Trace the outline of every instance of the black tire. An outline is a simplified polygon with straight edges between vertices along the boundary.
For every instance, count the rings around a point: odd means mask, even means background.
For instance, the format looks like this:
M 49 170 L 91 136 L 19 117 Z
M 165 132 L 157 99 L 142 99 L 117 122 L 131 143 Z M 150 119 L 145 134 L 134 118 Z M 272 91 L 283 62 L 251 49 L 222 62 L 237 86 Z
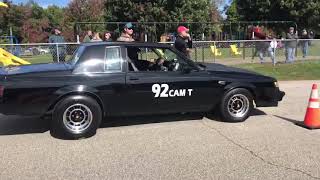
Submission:
M 51 122 L 51 132 L 52 136 L 62 139 L 73 139 L 88 138 L 96 134 L 96 130 L 100 125 L 102 118 L 102 111 L 100 106 L 92 97 L 83 96 L 77 95 L 79 96 L 70 96 L 63 99 L 57 103 L 54 109 Z
M 222 121 L 229 122 L 242 122 L 246 120 L 249 116 L 253 108 L 253 97 L 251 93 L 246 89 L 240 88 L 239 88 L 231 90 L 224 95 L 220 104 L 219 111 L 219 117 L 220 117 Z

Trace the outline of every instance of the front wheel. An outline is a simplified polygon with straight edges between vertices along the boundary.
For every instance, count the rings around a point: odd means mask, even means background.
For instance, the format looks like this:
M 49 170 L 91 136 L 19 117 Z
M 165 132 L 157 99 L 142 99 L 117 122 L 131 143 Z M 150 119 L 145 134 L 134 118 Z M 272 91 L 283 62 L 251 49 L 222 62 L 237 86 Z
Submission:
M 247 90 L 242 88 L 238 88 L 230 91 L 225 94 L 222 99 L 220 106 L 220 114 L 223 121 L 230 122 L 242 122 L 246 120 L 249 116 L 253 108 L 253 97 L 251 93 Z
M 51 126 L 51 131 L 52 135 L 59 138 L 68 139 L 74 139 L 85 138 L 93 136 L 96 132 L 96 131 L 100 124 L 102 118 L 102 114 L 100 106 L 95 100 L 89 97 L 85 96 L 70 96 L 60 101 L 56 106 L 54 110 L 53 115 Z

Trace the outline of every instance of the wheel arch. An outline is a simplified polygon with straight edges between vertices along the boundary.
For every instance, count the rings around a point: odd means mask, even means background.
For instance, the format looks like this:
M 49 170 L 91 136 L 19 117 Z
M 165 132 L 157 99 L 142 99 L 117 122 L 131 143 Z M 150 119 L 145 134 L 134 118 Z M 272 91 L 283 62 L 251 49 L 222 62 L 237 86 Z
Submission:
M 246 83 L 230 83 L 232 84 L 227 84 L 229 85 L 225 86 L 224 90 L 224 94 L 225 94 L 231 91 L 232 90 L 242 88 L 248 90 L 252 95 L 255 102 L 257 94 L 256 91 L 256 86 L 252 85 L 254 84 Z
M 47 110 L 47 113 L 51 114 L 57 104 L 59 102 L 67 97 L 72 96 L 78 96 L 76 95 L 82 96 L 86 96 L 91 98 L 95 100 L 99 105 L 104 116 L 105 114 L 105 108 L 102 100 L 97 93 L 98 91 L 95 89 L 87 87 L 88 88 L 82 88 L 81 92 L 80 90 L 79 92 L 79 88 L 73 89 L 75 88 L 67 87 L 69 88 L 64 88 L 57 91 L 56 92 L 57 98 L 51 103 L 50 104 Z

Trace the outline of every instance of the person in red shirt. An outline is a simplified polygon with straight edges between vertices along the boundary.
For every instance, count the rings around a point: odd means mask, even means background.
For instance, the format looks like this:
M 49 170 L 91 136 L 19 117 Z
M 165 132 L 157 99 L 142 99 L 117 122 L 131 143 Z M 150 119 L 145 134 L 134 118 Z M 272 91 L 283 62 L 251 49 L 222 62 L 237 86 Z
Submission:
M 192 40 L 190 34 L 188 33 L 189 31 L 189 29 L 184 26 L 179 26 L 177 29 L 178 36 L 177 37 L 175 41 L 174 46 L 175 48 L 186 56 L 190 58 L 191 51 L 192 45 Z

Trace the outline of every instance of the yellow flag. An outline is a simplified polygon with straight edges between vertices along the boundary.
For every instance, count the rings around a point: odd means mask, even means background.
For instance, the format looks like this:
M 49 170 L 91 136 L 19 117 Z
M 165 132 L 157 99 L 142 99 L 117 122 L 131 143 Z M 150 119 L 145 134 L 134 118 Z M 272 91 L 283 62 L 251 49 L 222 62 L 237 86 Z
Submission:
M 2 2 L 0 2 L 0 7 L 4 7 L 8 8 L 8 5 Z

